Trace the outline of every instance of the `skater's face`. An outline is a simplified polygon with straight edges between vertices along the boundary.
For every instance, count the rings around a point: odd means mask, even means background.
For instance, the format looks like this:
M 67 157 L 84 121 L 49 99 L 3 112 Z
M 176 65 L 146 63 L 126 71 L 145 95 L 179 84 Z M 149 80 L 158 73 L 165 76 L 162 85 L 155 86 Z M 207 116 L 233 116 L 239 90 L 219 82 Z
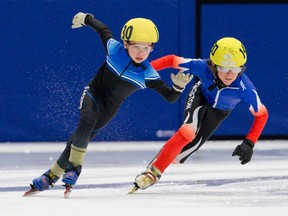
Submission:
M 242 68 L 241 67 L 237 68 L 225 68 L 217 66 L 216 66 L 218 74 L 218 76 L 220 79 L 224 84 L 229 86 L 230 85 L 235 81 L 238 76 L 238 75 L 242 70 Z
M 140 63 L 147 59 L 150 53 L 153 49 L 153 44 L 148 42 L 136 42 L 132 41 L 126 42 L 125 40 L 124 45 L 126 49 L 127 49 L 130 56 L 134 62 L 139 63 Z

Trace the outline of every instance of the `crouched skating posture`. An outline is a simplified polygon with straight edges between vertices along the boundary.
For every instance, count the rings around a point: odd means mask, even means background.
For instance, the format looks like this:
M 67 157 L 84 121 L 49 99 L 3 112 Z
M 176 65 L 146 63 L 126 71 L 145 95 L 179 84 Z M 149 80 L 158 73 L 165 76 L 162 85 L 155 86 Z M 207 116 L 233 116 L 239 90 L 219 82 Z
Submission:
M 152 66 L 157 70 L 165 69 L 169 67 L 184 68 L 189 69 L 190 73 L 194 75 L 194 84 L 189 93 L 186 100 L 184 123 L 178 130 L 164 145 L 160 151 L 148 166 L 145 172 L 137 176 L 134 183 L 135 185 L 131 192 L 135 192 L 138 188 L 144 189 L 156 183 L 169 165 L 172 163 L 183 163 L 207 141 L 223 120 L 227 118 L 231 112 L 240 101 L 246 102 L 248 108 L 254 117 L 254 121 L 250 130 L 243 142 L 235 148 L 231 156 L 239 156 L 242 165 L 248 163 L 251 159 L 253 152 L 253 147 L 261 134 L 268 118 L 268 112 L 258 96 L 257 90 L 244 72 L 247 56 L 245 48 L 241 42 L 234 38 L 227 37 L 219 40 L 215 43 L 211 50 L 209 59 L 187 59 L 173 55 L 170 55 L 151 62 Z
M 24 195 L 32 194 L 34 192 L 46 190 L 57 182 L 63 174 L 62 181 L 66 187 L 65 194 L 69 194 L 72 186 L 75 185 L 81 171 L 88 143 L 116 114 L 120 107 L 127 97 L 136 91 L 147 88 L 151 88 L 162 96 L 169 102 L 175 102 L 179 97 L 186 85 L 192 78 L 189 73 L 184 74 L 181 69 L 176 75 L 172 74 L 171 77 L 173 84 L 172 89 L 165 84 L 155 69 L 150 64 L 147 59 L 159 37 L 157 28 L 151 20 L 143 18 L 135 18 L 128 21 L 123 27 L 121 33 L 121 37 L 123 44 L 114 39 L 112 33 L 107 26 L 90 14 L 80 12 L 74 16 L 72 23 L 72 28 L 77 28 L 85 26 L 89 26 L 99 34 L 106 53 L 106 60 L 99 69 L 98 71 L 84 91 L 81 99 L 80 106 L 81 112 L 78 127 L 68 141 L 66 147 L 57 161 L 43 174 L 39 177 L 34 179 L 29 190 Z

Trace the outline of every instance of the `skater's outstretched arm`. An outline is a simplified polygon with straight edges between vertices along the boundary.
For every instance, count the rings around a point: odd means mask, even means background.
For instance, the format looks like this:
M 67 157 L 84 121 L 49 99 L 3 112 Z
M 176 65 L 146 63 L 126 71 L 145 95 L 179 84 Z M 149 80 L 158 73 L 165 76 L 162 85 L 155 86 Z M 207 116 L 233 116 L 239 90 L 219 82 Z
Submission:
M 95 19 L 93 15 L 88 13 L 78 12 L 74 17 L 72 21 L 72 28 L 79 28 L 87 25 L 88 26 L 89 26 L 98 33 L 102 41 L 104 47 L 107 53 L 107 41 L 112 38 L 113 38 L 112 32 L 110 30 L 105 24 L 100 21 L 96 19 Z

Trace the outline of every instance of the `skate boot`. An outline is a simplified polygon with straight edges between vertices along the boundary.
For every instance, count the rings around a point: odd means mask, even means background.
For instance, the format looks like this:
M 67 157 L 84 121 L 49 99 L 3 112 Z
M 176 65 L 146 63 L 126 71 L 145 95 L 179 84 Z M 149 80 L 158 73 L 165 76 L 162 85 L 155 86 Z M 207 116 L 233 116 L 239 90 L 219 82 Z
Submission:
M 57 181 L 58 181 L 59 177 L 54 175 L 51 171 L 49 168 L 44 174 L 39 177 L 34 179 L 33 181 L 33 185 L 36 190 L 41 191 L 48 190 L 50 185 L 52 188 Z
M 59 177 L 53 174 L 51 170 L 49 169 L 43 174 L 39 177 L 34 179 L 30 185 L 30 189 L 26 191 L 23 195 L 24 196 L 30 196 L 42 191 L 47 190 L 48 190 L 50 185 L 52 188 L 57 181 L 58 181 Z
M 82 167 L 81 165 L 76 166 L 76 167 L 71 163 L 69 163 L 66 169 L 64 175 L 63 173 L 62 182 L 66 183 L 64 184 L 67 185 L 75 185 L 77 180 L 80 175 Z
M 72 186 L 75 185 L 77 180 L 80 175 L 82 167 L 81 165 L 76 166 L 76 167 L 71 163 L 69 163 L 66 169 L 64 175 L 63 173 L 62 182 L 65 184 L 63 185 L 65 188 L 64 197 L 67 198 L 68 198 L 71 192 Z
M 161 177 L 161 173 L 162 174 L 156 167 L 151 166 L 146 169 L 146 171 L 139 175 L 135 178 L 135 186 L 143 190 L 151 186 L 157 182 L 158 182 Z

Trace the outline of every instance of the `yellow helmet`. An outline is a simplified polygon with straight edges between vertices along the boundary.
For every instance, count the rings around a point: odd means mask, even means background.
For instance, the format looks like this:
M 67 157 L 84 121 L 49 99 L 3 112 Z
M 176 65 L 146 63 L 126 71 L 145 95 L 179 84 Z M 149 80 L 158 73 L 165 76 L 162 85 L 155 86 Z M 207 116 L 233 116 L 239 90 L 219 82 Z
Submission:
M 156 43 L 159 39 L 159 35 L 157 27 L 155 25 L 151 20 L 143 18 L 136 18 L 129 20 L 123 27 L 121 33 L 121 39 L 125 41 L 129 41 L 146 42 Z
M 241 66 L 245 64 L 247 60 L 247 56 L 245 48 L 243 44 L 238 40 L 234 38 L 230 37 L 226 37 L 217 41 L 212 48 L 210 54 L 210 59 L 217 65 L 224 67 L 237 67 Z

